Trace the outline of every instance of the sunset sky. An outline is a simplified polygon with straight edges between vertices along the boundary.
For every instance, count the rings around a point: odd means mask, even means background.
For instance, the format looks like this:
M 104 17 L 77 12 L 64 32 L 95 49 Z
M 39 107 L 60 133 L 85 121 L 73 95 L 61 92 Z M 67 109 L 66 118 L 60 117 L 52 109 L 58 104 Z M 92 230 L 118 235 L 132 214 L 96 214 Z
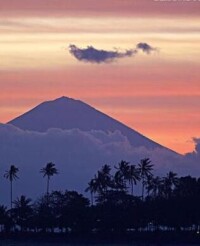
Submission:
M 200 1 L 118 0 L 7 0 L 0 2 L 0 115 L 0 122 L 5 123 L 42 102 L 63 96 L 63 95 L 81 100 L 117 119 L 155 141 L 180 153 L 185 153 L 194 150 L 193 137 L 200 137 Z M 77 60 L 69 51 L 69 45 L 75 45 L 81 49 L 91 46 L 99 50 L 124 52 L 134 49 L 139 42 L 150 44 L 155 50 L 149 54 L 139 50 L 135 56 L 125 57 L 98 64 Z

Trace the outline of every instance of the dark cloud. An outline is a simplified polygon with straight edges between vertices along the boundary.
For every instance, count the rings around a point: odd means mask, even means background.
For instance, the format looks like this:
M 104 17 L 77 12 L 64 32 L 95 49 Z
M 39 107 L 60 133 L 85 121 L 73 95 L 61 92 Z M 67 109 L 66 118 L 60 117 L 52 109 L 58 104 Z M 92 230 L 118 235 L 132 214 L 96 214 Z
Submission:
M 86 62 L 97 63 L 102 63 L 111 62 L 117 59 L 121 58 L 130 57 L 136 55 L 139 50 L 141 50 L 145 53 L 149 54 L 157 49 L 154 48 L 146 43 L 138 43 L 136 47 L 137 48 L 127 50 L 123 52 L 120 51 L 116 49 L 114 51 L 108 50 L 97 49 L 92 46 L 88 46 L 87 48 L 80 48 L 73 44 L 69 45 L 69 51 L 77 60 Z
M 77 59 L 81 61 L 89 62 L 94 63 L 101 63 L 110 62 L 116 59 L 120 58 L 133 56 L 137 51 L 135 50 L 128 50 L 124 52 L 121 52 L 117 50 L 113 51 L 99 50 L 95 48 L 92 46 L 88 46 L 87 48 L 83 49 L 79 48 L 75 45 L 71 44 L 69 47 L 69 52 Z
M 138 43 L 136 47 L 138 49 L 136 50 L 141 50 L 145 53 L 149 54 L 154 51 L 156 51 L 156 48 L 154 48 L 148 44 L 146 43 L 141 43 L 143 42 L 139 43 Z

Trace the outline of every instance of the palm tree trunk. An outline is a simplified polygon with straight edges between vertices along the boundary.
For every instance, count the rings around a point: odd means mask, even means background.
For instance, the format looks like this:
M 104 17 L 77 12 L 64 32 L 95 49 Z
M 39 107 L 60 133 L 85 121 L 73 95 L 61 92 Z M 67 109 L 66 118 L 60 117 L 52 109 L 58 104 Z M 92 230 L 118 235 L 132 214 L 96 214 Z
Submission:
M 133 181 L 131 181 L 131 194 L 133 197 Z
M 91 192 L 91 204 L 93 207 L 93 192 Z
M 47 197 L 49 194 L 49 179 L 50 179 L 48 175 L 47 180 Z
M 144 176 L 142 179 L 142 202 L 144 199 Z
M 47 200 L 47 206 L 49 203 L 49 182 L 50 178 L 51 177 L 47 176 L 47 194 L 46 192 Z
M 12 186 L 12 180 L 9 182 L 11 182 L 10 189 L 10 207 L 12 211 L 12 195 L 13 191 Z

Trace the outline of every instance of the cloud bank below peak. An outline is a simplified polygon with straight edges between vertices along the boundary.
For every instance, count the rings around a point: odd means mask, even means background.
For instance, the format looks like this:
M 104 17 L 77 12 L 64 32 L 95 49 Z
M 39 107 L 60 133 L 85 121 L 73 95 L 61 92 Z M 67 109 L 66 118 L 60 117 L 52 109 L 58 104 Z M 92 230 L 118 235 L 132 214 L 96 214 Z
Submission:
M 73 44 L 69 44 L 69 50 L 70 54 L 78 60 L 84 62 L 96 63 L 98 64 L 103 63 L 107 63 L 115 61 L 118 59 L 127 57 L 131 57 L 135 56 L 138 52 L 140 50 L 147 54 L 151 54 L 153 52 L 157 50 L 157 49 L 146 43 L 138 43 L 134 49 L 129 49 L 123 52 L 118 50 L 118 49 L 113 50 L 109 50 L 97 49 L 92 46 L 87 46 L 87 48 L 80 48 Z
M 155 174 L 164 175 L 169 171 L 172 170 L 180 175 L 198 175 L 200 169 L 199 165 L 200 161 L 200 139 L 195 139 L 196 149 L 193 153 L 188 154 L 184 156 L 178 155 L 161 148 L 148 149 L 143 146 L 133 147 L 127 138 L 120 131 L 108 132 L 100 130 L 83 131 L 79 129 L 62 130 L 60 129 L 50 129 L 43 133 L 31 131 L 23 130 L 11 125 L 0 124 L 0 161 L 1 173 L 8 169 L 9 165 L 14 164 L 20 169 L 20 178 L 15 184 L 15 195 L 25 194 L 34 198 L 45 191 L 45 181 L 42 177 L 39 171 L 47 162 L 53 161 L 59 170 L 59 177 L 52 178 L 52 185 L 53 189 L 73 189 L 84 192 L 88 182 L 101 167 L 104 164 L 116 165 L 121 159 L 137 164 L 141 158 L 149 157 L 155 166 Z M 8 182 L 4 179 L 0 179 L 0 193 L 5 194 L 4 201 L 9 201 Z

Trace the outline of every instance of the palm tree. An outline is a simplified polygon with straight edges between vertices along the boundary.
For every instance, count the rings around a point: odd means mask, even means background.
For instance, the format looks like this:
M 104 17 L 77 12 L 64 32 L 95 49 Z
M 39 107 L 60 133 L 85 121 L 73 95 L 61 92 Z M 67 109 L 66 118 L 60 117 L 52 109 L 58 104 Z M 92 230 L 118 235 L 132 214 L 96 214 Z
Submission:
M 46 166 L 41 169 L 40 172 L 43 173 L 43 177 L 47 176 L 47 191 L 46 193 L 48 198 L 49 192 L 49 187 L 50 177 L 54 175 L 54 174 L 58 174 L 58 172 L 57 168 L 56 168 L 54 163 L 50 162 L 46 164 Z
M 9 170 L 5 172 L 4 177 L 10 181 L 10 207 L 12 211 L 12 205 L 13 189 L 13 181 L 19 178 L 17 175 L 17 174 L 19 171 L 19 169 L 13 165 L 11 165 Z
M 114 175 L 114 188 L 118 191 L 122 191 L 126 190 L 126 184 L 124 183 L 124 179 L 119 171 L 117 171 Z
M 129 182 L 131 185 L 131 195 L 133 195 L 133 185 L 135 185 L 138 183 L 136 182 L 140 180 L 140 173 L 138 168 L 136 168 L 136 166 L 132 164 L 132 165 L 129 166 L 128 174 L 128 178 L 127 176 Z
M 115 165 L 116 170 L 117 169 L 117 173 L 116 171 L 115 176 L 116 180 L 120 181 L 121 182 L 121 186 L 123 189 L 123 186 L 126 191 L 127 188 L 126 181 L 129 180 L 130 176 L 130 171 L 129 162 L 123 161 L 123 159 L 120 163 L 119 162 L 117 167 Z
M 172 194 L 173 189 L 177 186 L 179 180 L 176 173 L 175 173 L 171 171 L 168 173 L 167 174 L 165 178 L 164 176 L 164 190 L 167 197 L 170 198 Z
M 158 196 L 162 195 L 163 187 L 163 180 L 158 176 L 155 177 L 151 176 L 147 179 L 146 183 L 146 187 L 148 194 L 149 195 L 150 195 L 155 198 Z
M 96 179 L 97 184 L 99 192 L 102 193 L 104 193 L 104 196 L 107 192 L 108 188 L 112 186 L 112 181 L 110 171 L 111 171 L 111 167 L 109 165 L 105 164 L 106 165 L 103 165 L 100 171 L 98 171 Z
M 105 164 L 105 166 L 104 164 L 101 170 L 102 176 L 103 174 L 105 185 L 104 183 L 105 187 L 105 191 L 107 191 L 107 190 L 111 185 L 111 173 L 110 175 L 111 167 L 109 165 Z
M 152 172 L 151 172 L 153 169 L 153 164 L 151 164 L 151 160 L 149 158 L 146 158 L 142 159 L 138 165 L 139 167 L 140 176 L 142 180 L 142 200 L 144 200 L 144 193 L 145 183 L 147 179 L 151 176 L 153 176 Z
M 30 202 L 33 201 L 29 198 L 26 198 L 26 196 L 22 195 L 20 197 L 16 197 L 18 198 L 14 201 L 13 202 L 13 203 L 15 207 L 15 209 L 21 209 L 25 211 L 25 210 L 29 210 L 30 206 L 31 208 Z
M 93 194 L 97 192 L 98 188 L 98 181 L 95 175 L 95 178 L 91 179 L 92 180 L 88 183 L 88 187 L 85 189 L 85 193 L 86 192 L 90 191 L 91 197 L 91 203 L 93 206 L 93 199 L 94 201 L 93 196 Z

